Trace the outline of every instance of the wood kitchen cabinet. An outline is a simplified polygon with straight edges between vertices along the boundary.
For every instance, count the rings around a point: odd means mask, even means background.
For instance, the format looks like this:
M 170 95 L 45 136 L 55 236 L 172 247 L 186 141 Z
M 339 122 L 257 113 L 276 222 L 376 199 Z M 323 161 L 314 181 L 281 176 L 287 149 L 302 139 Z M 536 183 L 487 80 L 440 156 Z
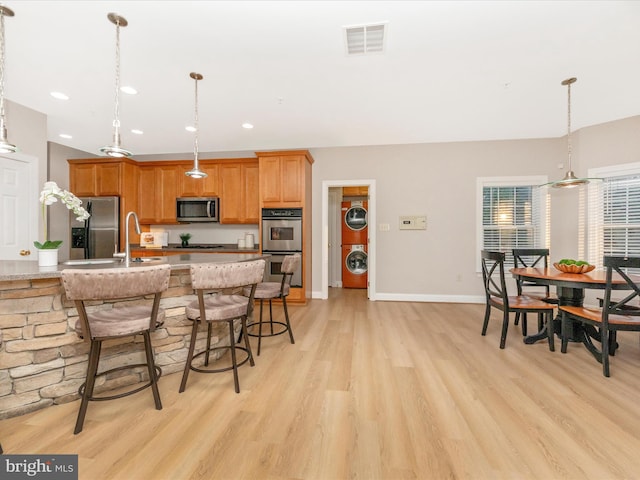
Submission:
M 258 224 L 260 215 L 259 198 L 259 171 L 257 159 L 240 159 L 219 164 L 220 194 L 220 222 L 224 224 Z
M 199 167 L 203 172 L 208 173 L 206 178 L 195 179 L 186 175 L 186 172 L 193 168 L 193 164 L 184 165 L 180 167 L 180 188 L 178 192 L 178 197 L 211 197 L 220 196 L 219 187 L 219 165 L 210 163 L 200 162 Z
M 105 163 L 96 163 L 98 162 L 74 164 L 70 165 L 70 190 L 77 196 L 104 196 L 119 195 L 121 190 L 120 186 L 121 174 L 121 161 Z
M 292 154 L 290 155 L 266 156 L 259 156 L 260 178 L 260 191 L 261 203 L 266 207 L 301 207 L 304 202 L 305 182 L 305 165 L 307 161 L 305 154 Z
M 98 158 L 68 160 L 69 168 L 69 188 L 71 192 L 80 197 L 99 196 L 120 196 L 120 226 L 124 225 L 126 214 L 130 211 L 138 211 L 138 163 L 130 159 Z M 120 244 L 124 249 L 124 228 L 120 228 Z M 134 230 L 132 234 L 132 241 L 137 241 L 138 237 Z
M 140 166 L 139 171 L 138 189 L 139 193 L 138 215 L 140 224 L 176 224 L 176 199 L 178 195 L 179 175 L 183 174 L 180 166 L 172 164 L 166 165 L 153 164 Z
M 352 186 L 350 187 L 343 187 L 343 196 L 368 196 L 368 186 Z
M 260 208 L 302 208 L 302 288 L 292 287 L 287 302 L 304 304 L 311 295 L 312 271 L 311 267 L 312 211 L 312 188 L 311 179 L 313 158 L 309 152 L 305 150 L 286 151 L 256 152 L 259 164 Z

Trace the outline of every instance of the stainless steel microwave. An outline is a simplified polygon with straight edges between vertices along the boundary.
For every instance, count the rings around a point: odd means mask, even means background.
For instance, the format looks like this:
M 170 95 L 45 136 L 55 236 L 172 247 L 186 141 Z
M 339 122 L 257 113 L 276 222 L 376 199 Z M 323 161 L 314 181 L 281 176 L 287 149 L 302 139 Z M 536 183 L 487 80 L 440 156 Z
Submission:
M 219 197 L 181 197 L 176 199 L 176 217 L 178 222 L 219 222 Z

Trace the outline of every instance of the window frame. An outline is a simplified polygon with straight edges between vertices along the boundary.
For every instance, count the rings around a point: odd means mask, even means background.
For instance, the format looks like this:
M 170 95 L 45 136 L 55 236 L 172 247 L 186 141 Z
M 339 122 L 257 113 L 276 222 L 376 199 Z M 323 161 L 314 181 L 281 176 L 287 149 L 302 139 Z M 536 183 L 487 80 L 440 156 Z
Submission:
M 549 198 L 548 189 L 542 188 L 548 181 L 548 176 L 533 175 L 529 176 L 511 176 L 489 177 L 478 177 L 476 184 L 476 273 L 481 272 L 481 252 L 484 248 L 483 201 L 484 187 L 531 187 L 533 195 L 538 195 L 539 209 L 537 217 L 532 220 L 539 222 L 538 229 L 538 233 L 536 237 L 536 244 L 533 248 L 550 248 L 550 219 Z
M 604 247 L 605 243 L 604 236 L 604 197 L 603 182 L 597 181 L 587 185 L 586 202 L 585 214 L 581 216 L 581 221 L 580 230 L 585 232 L 586 238 L 586 251 L 584 255 L 588 262 L 601 267 L 604 255 Z M 588 170 L 588 177 L 594 179 L 601 179 L 605 180 L 617 177 L 640 176 L 640 162 L 592 168 Z M 640 205 L 640 197 L 637 204 Z

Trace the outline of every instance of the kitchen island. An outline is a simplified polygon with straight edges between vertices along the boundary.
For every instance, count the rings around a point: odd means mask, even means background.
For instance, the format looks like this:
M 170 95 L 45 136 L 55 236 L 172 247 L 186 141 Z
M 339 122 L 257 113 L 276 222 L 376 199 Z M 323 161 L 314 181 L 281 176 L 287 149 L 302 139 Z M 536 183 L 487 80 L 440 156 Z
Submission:
M 181 371 L 184 367 L 192 324 L 185 316 L 185 305 L 196 299 L 191 286 L 189 267 L 193 263 L 222 263 L 246 261 L 264 257 L 258 254 L 246 254 L 178 253 L 177 255 L 163 256 L 150 262 L 132 263 L 130 267 L 125 267 L 123 262 L 107 264 L 98 263 L 79 267 L 59 264 L 53 267 L 39 267 L 36 261 L 0 261 L 0 329 L 3 335 L 3 343 L 0 349 L 0 418 L 12 417 L 45 407 L 78 399 L 78 389 L 84 381 L 87 365 L 89 345 L 77 336 L 74 328 L 78 316 L 74 303 L 66 300 L 59 273 L 66 268 L 143 268 L 148 264 L 167 263 L 172 267 L 169 289 L 162 295 L 161 307 L 167 312 L 164 324 L 151 334 L 157 364 L 164 374 Z M 101 370 L 109 368 L 110 363 L 140 364 L 144 355 L 140 338 L 133 336 L 128 338 L 105 342 Z M 106 390 L 140 382 L 145 372 L 131 370 L 100 378 L 95 389 Z M 96 302 L 95 308 L 111 308 L 119 302 Z M 213 339 L 222 345 L 228 342 L 223 330 Z

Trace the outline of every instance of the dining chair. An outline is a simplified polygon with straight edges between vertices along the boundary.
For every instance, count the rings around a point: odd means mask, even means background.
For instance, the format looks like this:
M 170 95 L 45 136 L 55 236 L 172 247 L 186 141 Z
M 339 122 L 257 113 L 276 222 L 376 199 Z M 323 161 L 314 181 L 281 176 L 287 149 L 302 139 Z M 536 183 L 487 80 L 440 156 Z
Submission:
M 512 250 L 514 268 L 524 268 L 528 267 L 537 268 L 547 268 L 549 263 L 549 249 L 543 248 L 516 248 Z M 517 280 L 517 294 L 521 295 L 525 294 L 530 297 L 537 298 L 543 301 L 557 305 L 559 302 L 557 296 L 551 293 L 548 285 L 544 286 L 523 280 Z M 527 336 L 527 321 L 526 312 L 517 312 L 515 316 L 514 325 L 518 325 L 521 316 L 522 318 L 522 335 Z M 539 317 L 538 330 L 543 329 Z
M 281 264 L 280 271 L 282 277 L 280 282 L 261 282 L 256 286 L 254 298 L 260 302 L 260 316 L 258 322 L 252 322 L 247 325 L 248 335 L 258 338 L 258 344 L 257 355 L 260 355 L 262 338 L 279 335 L 288 332 L 291 344 L 295 344 L 289 317 L 286 299 L 289 294 L 291 279 L 299 267 L 301 262 L 301 255 L 297 252 L 296 254 L 286 255 Z M 273 320 L 272 300 L 281 298 L 283 306 L 285 322 L 277 321 Z M 263 321 L 263 304 L 264 300 L 269 300 L 269 321 Z M 245 296 L 249 296 L 251 289 L 246 286 L 243 292 Z M 267 325 L 269 330 L 263 333 L 263 325 Z M 281 328 L 274 330 L 274 325 L 279 325 Z M 255 332 L 257 326 L 258 333 Z
M 601 351 L 597 357 L 602 366 L 604 376 L 610 377 L 610 364 L 609 357 L 614 355 L 616 347 L 610 338 L 618 331 L 640 331 L 640 310 L 637 304 L 640 297 L 640 284 L 636 283 L 628 274 L 628 269 L 640 269 L 640 257 L 605 256 L 603 262 L 606 272 L 606 281 L 602 308 L 585 306 L 579 307 L 561 305 L 559 309 L 562 315 L 562 335 L 561 352 L 566 354 L 569 340 L 569 322 L 579 322 L 599 328 Z M 614 272 L 624 279 L 626 290 L 618 293 L 627 294 L 621 299 L 612 299 L 613 285 L 612 281 Z
M 74 301 L 79 314 L 75 326 L 76 333 L 86 341 L 90 342 L 90 347 L 86 379 L 80 388 L 81 402 L 74 433 L 78 434 L 82 431 L 89 401 L 101 401 L 121 398 L 151 387 L 156 409 L 161 411 L 162 405 L 158 388 L 158 380 L 162 373 L 160 368 L 155 365 L 151 343 L 150 334 L 165 317 L 164 310 L 160 308 L 161 294 L 169 288 L 170 265 L 159 265 L 140 267 L 101 269 L 65 269 L 60 272 L 67 300 Z M 131 336 L 143 335 L 146 363 L 113 367 L 98 374 L 99 362 L 103 341 Z M 94 396 L 94 389 L 97 378 L 114 372 L 139 367 L 146 367 L 149 382 L 123 393 L 101 396 Z M 121 306 L 108 305 L 108 300 L 125 299 L 136 299 Z M 95 301 L 103 301 L 105 308 L 96 308 Z M 148 301 L 145 297 L 153 295 L 152 301 Z
M 190 370 L 202 373 L 216 373 L 233 370 L 235 391 L 240 392 L 238 373 L 238 367 L 249 361 L 251 366 L 255 365 L 247 332 L 247 318 L 252 312 L 256 285 L 263 280 L 265 268 L 265 259 L 244 262 L 192 264 L 190 268 L 191 281 L 198 298 L 186 306 L 186 315 L 193 323 L 188 353 L 179 392 L 184 393 Z M 229 345 L 212 347 L 213 323 L 228 324 Z M 201 368 L 209 366 L 210 353 L 214 352 L 223 354 L 230 351 L 231 365 L 218 368 Z M 199 324 L 207 324 L 206 349 L 194 355 Z M 241 335 L 245 341 L 244 348 L 235 342 L 235 323 L 238 319 L 240 323 Z M 237 350 L 243 351 L 246 355 L 241 361 L 237 360 Z M 195 360 L 204 354 L 204 365 L 195 364 Z M 248 286 L 250 291 L 248 296 L 242 295 L 242 290 Z
M 503 312 L 503 318 L 500 343 L 501 350 L 505 348 L 510 312 L 523 313 L 527 312 L 536 313 L 547 326 L 549 349 L 554 352 L 554 339 L 552 321 L 554 305 L 526 295 L 510 296 L 507 291 L 504 268 L 506 254 L 502 252 L 483 250 L 481 254 L 483 281 L 486 299 L 486 307 L 482 335 L 486 335 L 487 329 L 491 314 L 491 309 L 495 308 Z

